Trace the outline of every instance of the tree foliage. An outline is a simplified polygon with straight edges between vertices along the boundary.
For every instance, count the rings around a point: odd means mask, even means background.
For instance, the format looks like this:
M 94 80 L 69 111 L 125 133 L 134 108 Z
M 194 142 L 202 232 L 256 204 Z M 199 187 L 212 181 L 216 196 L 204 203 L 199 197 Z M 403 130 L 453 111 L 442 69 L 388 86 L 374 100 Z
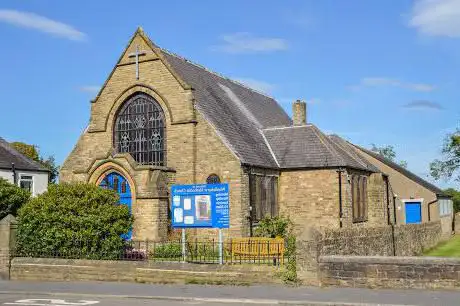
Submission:
M 18 151 L 24 155 L 37 162 L 50 171 L 49 182 L 52 183 L 56 183 L 59 173 L 59 166 L 56 165 L 55 158 L 52 156 L 45 157 L 41 156 L 38 146 L 34 145 L 27 144 L 22 142 L 13 142 L 9 144 Z
M 460 191 L 457 190 L 453 188 L 449 188 L 443 191 L 448 195 L 452 197 L 453 205 L 455 213 L 456 212 L 460 212 Z
M 47 192 L 32 199 L 19 210 L 18 218 L 19 220 L 17 240 L 18 252 L 23 255 L 36 256 L 56 255 L 65 256 L 73 256 L 77 253 L 79 258 L 107 259 L 119 257 L 123 251 L 124 242 L 121 236 L 129 231 L 132 225 L 133 219 L 126 206 L 118 204 L 119 200 L 118 196 L 113 190 L 106 190 L 91 184 L 76 183 L 78 184 L 54 184 L 50 186 Z
M 447 136 L 444 142 L 442 150 L 442 158 L 434 160 L 430 165 L 430 172 L 433 178 L 438 179 L 442 178 L 449 179 L 453 177 L 458 181 L 460 181 L 460 130 L 459 130 Z
M 379 154 L 385 158 L 391 161 L 396 162 L 396 153 L 393 146 L 389 145 L 379 147 L 374 144 L 372 144 L 371 151 L 372 151 Z M 407 168 L 407 161 L 402 160 L 398 162 L 397 162 L 401 167 L 406 168 Z
M 16 186 L 1 178 L 0 179 L 0 221 L 9 214 L 16 216 L 18 211 L 20 207 L 28 201 L 30 197 L 30 193 Z

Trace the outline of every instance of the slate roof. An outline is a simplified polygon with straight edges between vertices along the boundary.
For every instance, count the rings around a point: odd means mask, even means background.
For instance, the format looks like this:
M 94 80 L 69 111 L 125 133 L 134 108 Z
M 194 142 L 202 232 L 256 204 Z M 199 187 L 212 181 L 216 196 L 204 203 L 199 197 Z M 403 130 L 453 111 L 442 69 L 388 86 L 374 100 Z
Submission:
M 30 159 L 19 152 L 12 147 L 7 141 L 0 137 L 0 169 L 12 169 L 12 163 L 14 163 L 16 169 L 19 170 L 40 171 L 44 171 L 48 172 L 48 169 L 45 168 L 38 163 Z
M 189 85 L 194 89 L 197 109 L 203 116 L 216 130 L 226 144 L 237 156 L 243 164 L 272 168 L 277 168 L 277 164 L 266 143 L 261 130 L 268 127 L 279 126 L 292 126 L 292 121 L 277 102 L 272 98 L 260 93 L 241 84 L 219 75 L 165 50 L 161 50 L 166 60 L 177 74 Z
M 348 146 L 343 144 L 339 137 L 330 138 L 324 134 L 314 125 L 310 124 L 302 126 L 295 126 L 280 128 L 267 128 L 262 131 L 267 140 L 281 168 L 313 168 L 336 167 L 345 167 L 363 170 L 373 172 L 380 172 L 378 169 L 354 152 L 354 150 Z
M 352 145 L 357 149 L 362 151 L 371 156 L 390 167 L 399 172 L 419 184 L 436 194 L 443 196 L 447 196 L 444 191 L 410 171 L 394 162 L 388 159 L 377 153 L 364 148 L 357 145 Z

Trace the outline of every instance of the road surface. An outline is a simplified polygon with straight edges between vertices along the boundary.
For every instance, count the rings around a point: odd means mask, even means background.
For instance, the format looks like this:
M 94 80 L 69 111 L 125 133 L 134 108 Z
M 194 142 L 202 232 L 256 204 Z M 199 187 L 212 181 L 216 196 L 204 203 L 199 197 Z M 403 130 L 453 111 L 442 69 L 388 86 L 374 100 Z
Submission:
M 88 306 L 155 305 L 175 306 L 180 305 L 199 305 L 210 306 L 227 304 L 240 305 L 419 305 L 423 306 L 428 305 L 460 305 L 460 291 L 397 290 L 381 290 L 338 288 L 295 287 L 273 286 L 247 286 L 242 287 L 230 286 L 169 285 L 157 285 L 122 283 L 96 282 L 39 282 L 17 281 L 0 281 L 0 305 L 59 306 Z

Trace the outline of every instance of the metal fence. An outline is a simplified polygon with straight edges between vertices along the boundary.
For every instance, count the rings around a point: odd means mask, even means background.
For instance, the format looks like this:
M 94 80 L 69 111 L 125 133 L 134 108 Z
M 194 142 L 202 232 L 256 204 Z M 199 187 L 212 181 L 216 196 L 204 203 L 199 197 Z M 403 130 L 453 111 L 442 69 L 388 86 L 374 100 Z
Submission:
M 129 261 L 153 261 L 203 263 L 210 264 L 214 263 L 233 264 L 282 265 L 290 259 L 285 258 L 285 240 L 275 239 L 253 240 L 249 238 L 237 238 L 235 239 L 226 239 L 222 244 L 222 249 L 218 240 L 188 240 L 184 242 L 180 241 L 157 242 L 149 241 L 124 241 L 119 245 L 114 246 L 113 243 L 106 243 L 102 241 L 70 241 L 60 245 L 52 245 L 33 248 L 22 248 L 18 246 L 12 253 L 13 257 L 55 258 L 74 259 L 116 260 Z

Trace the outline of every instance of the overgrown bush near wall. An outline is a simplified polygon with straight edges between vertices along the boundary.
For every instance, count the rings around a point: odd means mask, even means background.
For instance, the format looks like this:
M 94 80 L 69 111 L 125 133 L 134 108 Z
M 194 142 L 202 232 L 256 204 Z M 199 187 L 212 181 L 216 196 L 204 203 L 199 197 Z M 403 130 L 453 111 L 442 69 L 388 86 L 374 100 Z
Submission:
M 256 236 L 263 237 L 271 238 L 275 238 L 280 237 L 285 239 L 285 252 L 284 256 L 286 260 L 285 265 L 281 274 L 283 280 L 288 283 L 293 283 L 297 282 L 296 255 L 296 238 L 292 231 L 293 225 L 290 219 L 286 217 L 282 217 L 265 218 L 260 221 L 256 230 Z
M 15 185 L 10 183 L 4 179 L 0 178 L 0 221 L 9 214 L 16 216 L 19 209 L 22 206 L 28 201 L 30 197 L 30 193 L 22 189 Z
M 78 184 L 68 184 L 50 185 L 47 192 L 31 200 L 19 210 L 18 216 L 17 247 L 16 252 L 18 256 L 49 257 L 53 256 L 75 258 L 102 259 L 116 259 L 123 255 L 125 248 L 125 243 L 121 236 L 129 231 L 134 220 L 126 206 L 118 204 L 119 200 L 118 196 L 113 190 L 106 190 L 91 184 L 76 183 Z

